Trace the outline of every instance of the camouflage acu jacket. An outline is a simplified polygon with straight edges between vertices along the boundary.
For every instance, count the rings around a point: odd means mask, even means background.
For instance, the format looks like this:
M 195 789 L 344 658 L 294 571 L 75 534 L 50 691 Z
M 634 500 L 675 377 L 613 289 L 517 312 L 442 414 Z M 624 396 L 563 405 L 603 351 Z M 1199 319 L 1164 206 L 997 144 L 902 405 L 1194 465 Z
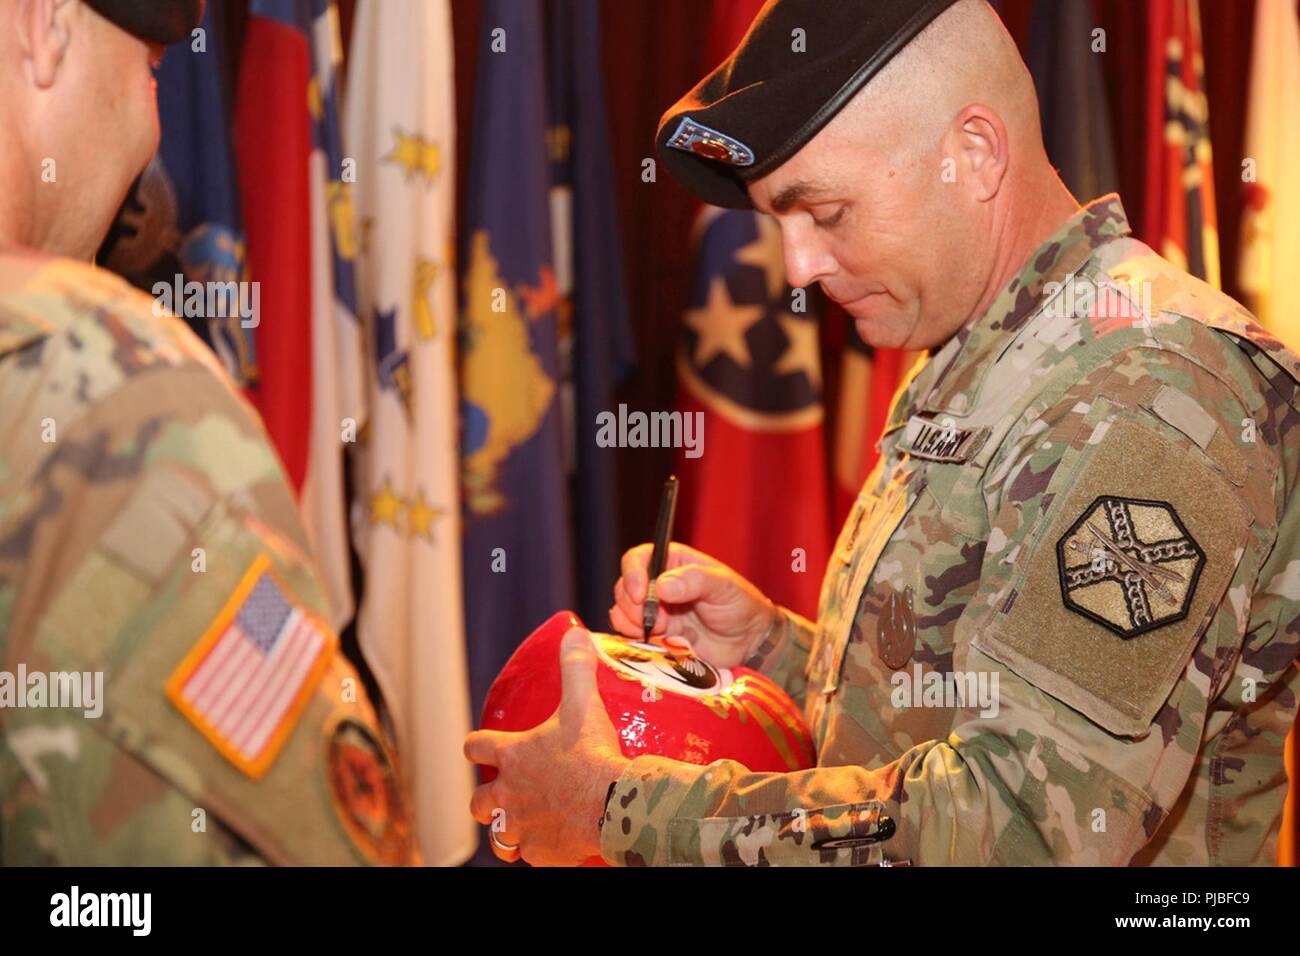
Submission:
M 0 289 L 0 863 L 89 865 L 255 863 L 330 865 L 409 861 L 411 841 L 397 776 L 363 689 L 323 620 L 326 606 L 290 489 L 259 422 L 197 339 L 178 320 L 152 315 L 152 302 L 115 278 L 87 266 L 35 258 L 0 262 L 20 279 Z M 93 687 L 93 675 L 102 675 L 102 700 L 69 702 L 68 691 Z
M 602 855 L 612 864 L 852 864 L 906 861 L 916 864 L 1272 864 L 1286 788 L 1282 744 L 1296 714 L 1300 633 L 1300 441 L 1297 391 L 1300 363 L 1231 299 L 1174 268 L 1132 237 L 1116 196 L 1088 206 L 1032 257 L 989 310 L 916 367 L 896 398 L 880 444 L 881 461 L 866 482 L 829 560 L 816 625 L 790 613 L 754 661 L 803 703 L 818 750 L 818 767 L 790 774 L 751 773 L 733 760 L 698 767 L 655 757 L 637 757 L 616 785 L 602 832 Z

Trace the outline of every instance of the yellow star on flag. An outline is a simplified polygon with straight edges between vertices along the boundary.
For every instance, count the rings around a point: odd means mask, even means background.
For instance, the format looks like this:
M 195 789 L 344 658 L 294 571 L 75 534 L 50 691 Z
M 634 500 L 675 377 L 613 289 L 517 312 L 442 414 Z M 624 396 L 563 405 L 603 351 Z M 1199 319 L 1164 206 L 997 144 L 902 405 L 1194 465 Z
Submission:
M 426 500 L 422 487 L 417 494 L 417 498 L 410 504 L 408 512 L 408 523 L 410 534 L 429 541 L 433 541 L 433 522 L 445 514 L 445 509 L 433 507 Z
M 386 162 L 394 162 L 403 168 L 408 181 L 416 175 L 423 175 L 427 184 L 433 185 L 441 170 L 441 148 L 438 143 L 432 142 L 417 134 L 407 134 L 399 127 L 394 127 L 395 144 L 392 151 L 382 159 Z
M 372 495 L 370 500 L 371 520 L 372 525 L 390 524 L 396 529 L 401 531 L 398 518 L 403 506 L 403 500 L 394 493 L 389 479 L 385 478 L 383 485 L 378 492 Z
M 775 373 L 787 374 L 804 371 L 814 389 L 821 390 L 821 378 L 818 327 L 818 322 L 806 318 L 801 319 L 785 311 L 776 317 L 788 340 L 788 346 L 773 367 Z
M 715 276 L 710 285 L 708 302 L 704 308 L 688 310 L 685 317 L 686 324 L 698 334 L 693 361 L 696 368 L 703 368 L 715 355 L 726 353 L 739 365 L 747 367 L 753 363 L 745 337 L 746 332 L 763 317 L 764 309 L 759 306 L 737 306 L 732 303 L 723 277 Z
M 780 228 L 771 218 L 761 215 L 756 215 L 758 234 L 755 240 L 738 250 L 733 257 L 736 262 L 754 266 L 764 271 L 768 298 L 775 300 L 780 296 L 786 284 Z

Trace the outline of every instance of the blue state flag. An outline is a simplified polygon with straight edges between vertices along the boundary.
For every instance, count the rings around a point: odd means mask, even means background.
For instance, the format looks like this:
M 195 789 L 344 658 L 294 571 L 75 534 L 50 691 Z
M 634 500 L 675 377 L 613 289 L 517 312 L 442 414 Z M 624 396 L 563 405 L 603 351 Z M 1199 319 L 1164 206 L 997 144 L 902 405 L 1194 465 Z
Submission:
M 1094 22 L 1092 0 L 1036 0 L 1030 23 L 1029 67 L 1038 93 L 1043 140 L 1049 157 L 1067 188 L 1083 203 L 1118 189 L 1115 152 L 1102 63 L 1107 38 Z
M 599 627 L 607 615 L 620 558 L 615 450 L 596 445 L 598 414 L 615 409 L 615 389 L 630 369 L 634 360 L 613 176 L 600 55 L 600 21 L 597 0 L 549 0 L 547 11 L 550 22 L 550 124 L 548 135 L 552 168 L 553 209 L 560 212 L 554 225 L 556 269 L 564 297 L 560 319 L 560 350 L 565 388 L 572 389 L 572 400 L 564 405 L 574 410 L 567 462 L 574 502 L 574 541 L 578 572 L 578 611 L 588 624 Z
M 159 283 L 183 290 L 186 283 L 247 283 L 249 275 L 232 146 L 227 82 L 222 70 L 224 40 L 216 5 L 209 4 L 199 31 L 191 40 L 168 47 L 157 73 L 157 96 L 161 130 L 160 150 L 132 187 L 100 251 L 99 262 L 151 293 Z M 222 298 L 223 307 L 209 311 L 206 294 L 202 314 L 196 314 L 173 294 L 167 304 L 212 348 L 235 380 L 245 387 L 256 383 L 258 372 L 252 325 L 257 316 L 244 320 L 238 299 Z M 252 296 L 246 293 L 241 304 L 251 308 Z
M 518 643 L 556 610 L 572 606 L 574 596 L 568 502 L 562 445 L 558 332 L 560 293 L 553 259 L 546 136 L 547 109 L 541 8 L 538 0 L 486 0 L 483 9 L 466 207 L 460 238 L 461 310 L 459 330 L 466 629 L 473 705 L 479 713 L 488 687 Z

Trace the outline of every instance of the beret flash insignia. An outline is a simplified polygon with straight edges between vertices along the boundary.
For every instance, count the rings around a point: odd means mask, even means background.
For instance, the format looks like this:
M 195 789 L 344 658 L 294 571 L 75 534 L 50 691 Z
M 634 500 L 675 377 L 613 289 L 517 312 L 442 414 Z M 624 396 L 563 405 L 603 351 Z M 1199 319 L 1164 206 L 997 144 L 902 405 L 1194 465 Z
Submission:
M 753 164 L 755 159 L 753 151 L 739 140 L 685 117 L 679 125 L 676 131 L 666 142 L 669 147 L 694 153 L 706 158 L 738 166 L 748 166 Z

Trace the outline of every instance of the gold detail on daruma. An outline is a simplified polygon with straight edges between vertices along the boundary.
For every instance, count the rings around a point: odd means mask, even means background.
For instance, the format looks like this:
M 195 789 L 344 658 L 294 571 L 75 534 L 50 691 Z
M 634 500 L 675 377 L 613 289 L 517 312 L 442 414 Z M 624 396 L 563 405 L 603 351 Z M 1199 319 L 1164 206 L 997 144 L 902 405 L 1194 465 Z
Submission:
M 1057 542 L 1058 567 L 1062 599 L 1066 607 L 1103 625 L 1125 640 L 1186 617 L 1206 557 L 1169 502 L 1099 495 Z

